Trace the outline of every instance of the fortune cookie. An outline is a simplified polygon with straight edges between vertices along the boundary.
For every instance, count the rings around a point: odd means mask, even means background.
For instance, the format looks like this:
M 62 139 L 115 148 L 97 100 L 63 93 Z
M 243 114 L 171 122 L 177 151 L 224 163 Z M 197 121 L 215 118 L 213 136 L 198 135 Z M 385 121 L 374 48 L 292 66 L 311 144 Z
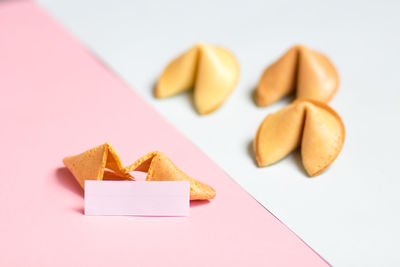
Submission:
M 130 166 L 126 168 L 126 172 L 136 171 L 147 172 L 147 176 L 146 181 L 190 181 L 190 200 L 203 200 L 210 199 L 214 198 L 216 194 L 213 188 L 188 176 L 177 167 L 175 165 L 169 158 L 160 152 L 154 151 L 144 156 L 138 160 Z
M 332 62 L 324 55 L 301 45 L 298 45 L 291 48 L 280 58 L 266 69 L 262 75 L 256 90 L 256 102 L 258 106 L 266 106 L 280 99 L 291 92 L 296 91 L 296 98 L 301 99 L 309 99 L 327 103 L 331 99 L 338 89 L 339 81 L 339 76 Z
M 108 143 L 95 147 L 78 155 L 64 158 L 63 163 L 72 173 L 75 178 L 84 189 L 84 180 L 135 180 L 129 173 L 135 171 L 148 172 L 146 181 L 190 181 L 190 200 L 204 200 L 214 198 L 216 194 L 213 188 L 188 176 L 174 165 L 174 163 L 166 156 L 160 152 L 156 151 L 150 153 L 144 156 L 128 167 L 123 167 L 119 158 L 112 146 Z
M 122 165 L 120 160 L 113 147 L 108 143 L 90 149 L 78 155 L 67 157 L 62 160 L 64 164 L 71 172 L 83 189 L 84 187 L 84 180 L 125 180 L 132 179 L 131 175 L 127 173 Z
M 340 152 L 344 143 L 345 135 L 345 127 L 340 117 L 335 111 L 325 104 L 317 101 L 309 100 L 297 100 L 292 104 L 266 117 L 259 127 L 254 142 L 254 147 L 256 155 L 256 159 L 259 167 L 267 166 L 276 162 L 283 158 L 299 146 L 301 146 L 301 155 L 304 168 L 310 176 L 316 176 L 326 169 L 336 158 Z
M 214 111 L 226 100 L 236 86 L 239 76 L 239 65 L 233 54 L 224 48 L 217 46 L 205 44 L 198 44 L 176 58 L 167 65 L 157 83 L 155 90 L 155 96 L 158 98 L 163 98 L 171 96 L 187 90 L 194 89 L 194 103 L 199 114 L 206 114 Z

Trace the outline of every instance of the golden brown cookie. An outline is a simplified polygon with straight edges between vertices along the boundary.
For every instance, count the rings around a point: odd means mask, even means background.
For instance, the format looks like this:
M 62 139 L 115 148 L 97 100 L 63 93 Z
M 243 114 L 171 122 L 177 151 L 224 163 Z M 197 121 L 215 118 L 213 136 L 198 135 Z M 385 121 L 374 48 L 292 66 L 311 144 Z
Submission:
M 203 44 L 197 44 L 168 64 L 159 79 L 155 89 L 155 96 L 158 98 L 163 98 L 171 96 L 187 90 L 194 89 L 194 103 L 199 114 L 206 114 L 214 111 L 226 100 L 236 86 L 239 76 L 239 65 L 236 59 L 232 53 L 226 49 L 218 46 Z
M 112 146 L 108 143 L 95 147 L 78 155 L 64 158 L 63 161 L 64 165 L 71 171 L 75 178 L 84 189 L 84 180 L 135 180 L 129 173 L 135 171 L 148 172 L 146 181 L 190 181 L 190 200 L 202 200 L 214 198 L 216 194 L 213 188 L 188 176 L 174 165 L 170 159 L 160 152 L 156 151 L 150 153 L 144 156 L 128 167 L 123 167 L 119 158 Z
M 256 155 L 256 159 L 259 167 L 267 166 L 279 161 L 299 146 L 301 146 L 301 153 L 303 165 L 310 176 L 316 176 L 326 169 L 336 158 L 340 152 L 343 146 L 345 137 L 345 128 L 341 119 L 337 113 L 327 105 L 318 101 L 308 100 L 297 100 L 292 104 L 266 117 L 259 127 L 254 142 L 254 147 Z
M 166 156 L 160 152 L 154 151 L 144 156 L 138 160 L 130 166 L 126 168 L 126 172 L 136 171 L 147 172 L 147 181 L 190 181 L 190 200 L 203 200 L 210 199 L 214 198 L 216 194 L 213 188 L 190 177 L 183 172 Z
M 327 103 L 331 99 L 338 89 L 339 83 L 339 76 L 332 62 L 324 55 L 301 45 L 298 45 L 291 48 L 280 58 L 266 69 L 262 75 L 256 90 L 256 102 L 258 106 L 266 106 L 280 99 L 291 92 L 296 91 L 296 98 L 301 99 L 309 99 Z
M 90 149 L 78 155 L 67 157 L 62 160 L 64 164 L 72 173 L 80 185 L 84 188 L 84 180 L 122 180 L 133 179 L 129 173 L 126 173 L 117 154 L 113 148 L 108 142 L 104 144 Z

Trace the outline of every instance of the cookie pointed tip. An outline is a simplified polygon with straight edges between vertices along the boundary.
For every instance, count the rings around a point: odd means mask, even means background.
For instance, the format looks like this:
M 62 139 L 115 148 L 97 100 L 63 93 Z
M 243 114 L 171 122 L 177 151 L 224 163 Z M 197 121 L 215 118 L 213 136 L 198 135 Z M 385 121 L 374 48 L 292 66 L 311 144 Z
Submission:
M 155 87 L 153 92 L 154 96 L 154 97 L 159 98 L 163 98 L 165 97 L 162 92 L 163 92 L 162 88 L 160 84 L 160 82 L 158 82 Z
M 211 113 L 213 111 L 202 109 L 197 108 L 197 113 L 202 116 L 206 115 Z
M 218 105 L 211 106 L 207 106 L 203 104 L 196 101 L 196 98 L 195 100 L 195 104 L 196 110 L 198 114 L 204 116 L 202 115 L 207 115 L 213 112 L 217 109 L 222 105 L 222 103 L 216 104 Z
M 264 107 L 268 105 L 267 102 L 259 97 L 256 96 L 255 102 L 258 107 Z
M 67 162 L 68 164 L 68 158 L 70 157 L 64 157 L 62 160 L 63 163 L 66 167 Z
M 208 199 L 214 199 L 216 197 L 216 193 L 214 189 L 213 188 L 213 192 L 210 194 L 210 198 Z
M 298 43 L 296 44 L 291 48 L 298 49 L 300 50 L 301 49 L 305 49 L 309 48 L 305 45 L 301 43 Z
M 206 44 L 208 43 L 202 42 L 198 42 L 200 43 L 196 43 L 193 47 L 200 49 L 202 49 L 210 45 Z
M 258 168 L 261 168 L 266 166 L 269 165 L 267 161 L 266 163 L 265 160 L 261 159 L 256 153 L 256 163 Z
M 314 178 L 320 174 L 324 169 L 322 169 L 317 171 L 313 171 L 306 169 L 306 172 L 309 177 L 310 178 Z

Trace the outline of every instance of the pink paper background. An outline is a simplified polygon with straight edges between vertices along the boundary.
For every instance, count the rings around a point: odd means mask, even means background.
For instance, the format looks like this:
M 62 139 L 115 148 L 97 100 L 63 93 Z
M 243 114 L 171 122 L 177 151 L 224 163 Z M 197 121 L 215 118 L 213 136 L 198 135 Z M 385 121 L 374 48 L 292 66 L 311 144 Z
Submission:
M 28 1 L 0 3 L 0 138 L 2 145 L 0 156 L 0 266 L 245 266 L 323 266 L 328 264 L 314 252 L 284 225 L 260 205 L 226 174 L 158 114 L 124 83 L 102 65 L 63 29 L 34 4 Z M 109 140 L 119 154 L 124 164 L 128 164 L 149 151 L 159 150 L 165 153 L 188 174 L 213 186 L 217 192 L 217 198 L 210 202 L 192 202 L 189 218 L 93 217 L 83 215 L 83 191 L 60 162 L 64 156 L 78 153 Z

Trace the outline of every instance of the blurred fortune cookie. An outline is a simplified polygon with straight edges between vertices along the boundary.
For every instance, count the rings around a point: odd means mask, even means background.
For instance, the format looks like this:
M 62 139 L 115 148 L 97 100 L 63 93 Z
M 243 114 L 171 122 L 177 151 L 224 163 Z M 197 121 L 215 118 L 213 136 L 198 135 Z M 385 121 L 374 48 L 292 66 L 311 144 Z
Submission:
M 336 158 L 339 154 L 343 146 L 345 137 L 345 127 L 340 117 L 335 111 L 325 104 L 321 102 L 310 100 L 298 100 L 293 103 L 266 117 L 259 127 L 254 140 L 254 147 L 256 155 L 256 159 L 259 167 L 268 166 L 280 160 L 301 145 L 301 155 L 304 168 L 310 176 L 316 176 L 326 169 Z
M 135 171 L 148 172 L 146 181 L 190 181 L 190 200 L 203 200 L 215 198 L 216 194 L 213 188 L 190 177 L 183 172 L 165 155 L 158 151 L 152 152 L 144 156 L 128 167 L 123 167 L 119 157 L 109 142 L 104 144 L 97 146 L 82 153 L 77 155 L 64 158 L 63 163 L 71 172 L 83 189 L 84 187 L 84 180 L 128 180 L 135 181 L 130 172 Z
M 197 44 L 187 51 L 170 62 L 164 70 L 157 83 L 155 90 L 155 96 L 158 98 L 165 98 L 192 89 L 194 90 L 194 104 L 199 114 L 207 114 L 212 112 L 222 105 L 231 93 L 237 84 L 239 76 L 239 65 L 234 55 L 226 49 L 218 46 L 206 44 Z
M 333 97 L 337 90 L 339 85 L 339 76 L 332 62 L 324 55 L 305 46 L 297 45 L 288 50 L 284 55 L 266 69 L 262 75 L 256 90 L 256 104 L 259 106 L 266 106 L 277 101 L 286 95 L 295 91 L 297 99 L 309 99 L 327 103 Z

